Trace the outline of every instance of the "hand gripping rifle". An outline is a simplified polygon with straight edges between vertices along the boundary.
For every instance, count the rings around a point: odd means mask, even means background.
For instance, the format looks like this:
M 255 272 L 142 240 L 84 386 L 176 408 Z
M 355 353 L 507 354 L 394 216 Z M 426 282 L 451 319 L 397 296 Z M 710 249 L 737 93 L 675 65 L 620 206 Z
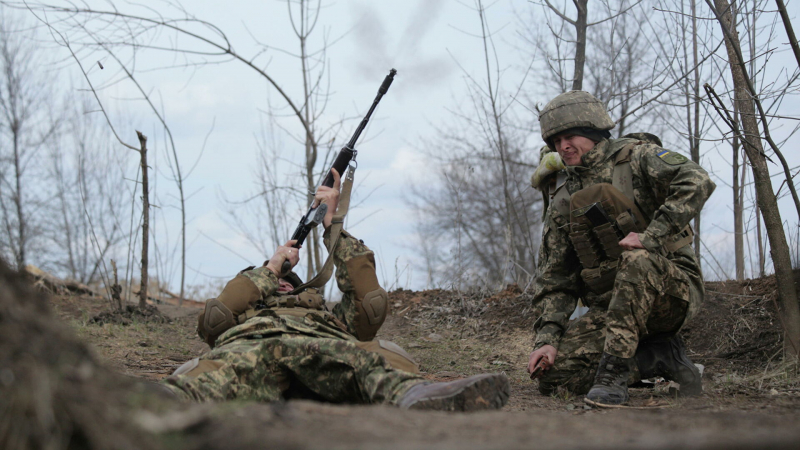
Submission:
M 377 95 L 367 113 L 359 125 L 348 143 L 341 149 L 332 166 L 342 176 L 352 160 L 355 160 L 357 152 L 355 149 L 356 142 L 365 128 L 373 112 L 382 98 L 387 92 L 396 74 L 396 69 L 391 69 L 390 73 L 386 76 L 380 87 Z M 327 205 L 323 203 L 315 207 L 310 207 L 308 211 L 301 219 L 291 238 L 296 241 L 293 248 L 300 248 L 310 231 L 322 222 L 327 212 Z M 322 184 L 328 187 L 333 187 L 334 180 L 330 169 Z M 288 260 L 284 260 L 281 270 L 281 274 L 287 274 L 291 269 L 291 264 Z

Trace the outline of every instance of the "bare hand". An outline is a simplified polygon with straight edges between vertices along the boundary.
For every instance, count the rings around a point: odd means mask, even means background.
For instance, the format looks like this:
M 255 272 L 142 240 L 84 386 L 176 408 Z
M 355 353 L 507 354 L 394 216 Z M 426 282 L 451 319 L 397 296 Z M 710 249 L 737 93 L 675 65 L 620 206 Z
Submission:
M 278 247 L 274 254 L 267 263 L 266 267 L 273 272 L 279 277 L 282 275 L 282 270 L 283 262 L 288 260 L 290 262 L 292 269 L 299 261 L 299 249 L 292 247 L 298 241 L 294 240 L 289 240 L 282 246 Z
M 623 239 L 618 243 L 622 248 L 626 250 L 643 249 L 645 248 L 641 242 L 637 233 L 631 232 Z
M 532 379 L 538 378 L 546 371 L 553 367 L 557 354 L 557 349 L 551 345 L 544 345 L 530 354 L 529 363 L 527 367 L 527 371 L 531 376 Z
M 313 208 L 323 203 L 327 204 L 327 211 L 325 216 L 323 219 L 323 225 L 325 229 L 329 228 L 338 206 L 340 193 L 340 175 L 337 170 L 332 168 L 331 173 L 333 177 L 333 187 L 321 186 L 317 189 L 313 206 Z

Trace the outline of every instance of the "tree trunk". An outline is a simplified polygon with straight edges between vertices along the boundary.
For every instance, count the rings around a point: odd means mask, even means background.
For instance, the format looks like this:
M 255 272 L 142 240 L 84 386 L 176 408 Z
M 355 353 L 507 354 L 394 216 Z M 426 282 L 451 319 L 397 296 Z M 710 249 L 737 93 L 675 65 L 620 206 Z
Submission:
M 316 144 L 315 129 L 316 118 L 312 114 L 312 94 L 310 84 L 310 69 L 308 65 L 308 57 L 306 45 L 307 39 L 310 32 L 309 25 L 309 18 L 307 14 L 308 2 L 304 0 L 300 0 L 299 4 L 300 18 L 299 29 L 296 33 L 300 44 L 300 57 L 304 96 L 303 106 L 302 110 L 307 128 L 305 143 L 307 195 L 307 205 L 310 206 L 314 199 L 316 187 L 314 169 L 318 155 L 318 148 Z M 306 245 L 308 266 L 307 271 L 307 279 L 311 279 L 322 267 L 322 263 L 320 243 L 320 234 L 316 228 L 311 232 L 309 241 Z
M 700 165 L 700 75 L 699 70 L 694 70 L 694 79 L 691 86 L 692 100 L 687 106 L 689 110 L 689 130 L 690 152 L 692 161 Z M 691 0 L 690 4 L 692 36 L 692 66 L 686 65 L 686 67 L 697 67 L 699 63 L 697 27 L 696 0 Z M 702 259 L 700 255 L 701 247 L 701 216 L 699 213 L 694 220 L 694 229 L 695 233 L 694 242 L 694 249 L 697 259 L 698 267 L 701 267 Z M 692 111 L 692 102 L 694 106 Z
M 141 165 L 142 175 L 142 200 L 143 204 L 142 237 L 141 283 L 139 298 L 139 308 L 144 309 L 146 305 L 148 282 L 148 258 L 149 236 L 149 197 L 147 151 L 146 145 L 147 137 L 137 130 L 137 134 L 140 144 Z
M 588 0 L 575 0 L 578 15 L 575 23 L 576 31 L 576 44 L 573 81 L 573 90 L 582 90 L 582 86 L 584 73 L 587 31 L 588 13 Z
M 789 39 L 789 43 L 791 47 L 799 68 L 800 66 L 800 48 L 792 26 L 783 0 L 776 0 L 778 7 L 779 12 L 783 22 L 787 35 Z
M 13 144 L 15 179 L 15 192 L 13 197 L 18 221 L 17 225 L 18 241 L 18 247 L 16 257 L 17 270 L 21 272 L 24 270 L 26 263 L 26 242 L 27 238 L 26 221 L 23 210 L 22 178 L 21 153 L 19 141 L 19 124 L 15 117 L 12 124 Z
M 753 168 L 754 179 L 757 195 L 757 204 L 762 213 L 770 245 L 770 249 L 777 280 L 780 316 L 785 333 L 784 340 L 785 344 L 784 348 L 787 356 L 795 361 L 800 353 L 800 312 L 791 265 L 790 253 L 776 199 L 771 182 L 760 136 L 753 99 L 747 87 L 747 74 L 743 62 L 739 58 L 741 48 L 736 28 L 732 24 L 729 0 L 714 0 L 718 18 L 725 34 L 725 40 L 735 92 L 735 100 L 741 114 L 745 140 L 744 148 Z
M 734 226 L 735 262 L 736 279 L 741 282 L 744 278 L 744 241 L 743 210 L 742 193 L 740 188 L 739 161 L 739 144 L 738 131 L 734 132 L 732 147 L 733 159 L 732 169 L 733 175 L 733 204 Z M 738 124 L 738 111 L 734 104 L 734 124 Z

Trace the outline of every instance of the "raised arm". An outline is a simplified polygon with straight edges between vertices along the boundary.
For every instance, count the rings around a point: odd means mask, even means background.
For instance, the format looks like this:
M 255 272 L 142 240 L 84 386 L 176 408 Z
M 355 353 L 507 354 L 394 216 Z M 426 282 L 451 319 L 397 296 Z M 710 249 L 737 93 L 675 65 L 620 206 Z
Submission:
M 374 255 L 372 251 L 361 241 L 342 231 L 339 242 L 334 251 L 333 256 L 336 269 L 336 280 L 339 288 L 343 294 L 342 301 L 333 308 L 334 315 L 346 325 L 349 332 L 362 341 L 372 340 L 385 319 L 388 312 L 388 297 L 385 291 L 379 284 L 376 273 Z M 330 249 L 330 235 L 326 232 L 324 236 L 325 246 Z

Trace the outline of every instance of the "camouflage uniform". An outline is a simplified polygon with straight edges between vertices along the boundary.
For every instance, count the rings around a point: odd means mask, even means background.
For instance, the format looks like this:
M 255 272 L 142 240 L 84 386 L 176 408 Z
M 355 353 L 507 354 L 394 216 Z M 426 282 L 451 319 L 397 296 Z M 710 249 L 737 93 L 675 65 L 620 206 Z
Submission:
M 227 330 L 216 339 L 214 348 L 200 358 L 190 361 L 162 382 L 181 397 L 200 401 L 240 399 L 262 401 L 274 401 L 283 398 L 306 398 L 338 403 L 396 403 L 407 390 L 421 380 L 412 363 L 410 371 L 399 370 L 391 364 L 392 355 L 409 362 L 410 357 L 396 345 L 372 340 L 385 315 L 385 308 L 377 326 L 364 326 L 363 293 L 351 280 L 349 270 L 353 261 L 371 261 L 371 274 L 375 281 L 373 253 L 361 242 L 343 231 L 333 255 L 338 286 L 344 297 L 330 312 L 325 309 L 310 309 L 296 305 L 294 296 L 276 294 L 279 284 L 276 275 L 265 267 L 244 271 L 241 275 L 252 281 L 258 289 L 262 299 L 279 300 L 273 307 L 259 310 L 257 315 Z M 329 237 L 326 232 L 325 245 L 330 248 Z
M 592 386 L 602 352 L 622 358 L 633 358 L 640 340 L 657 334 L 677 332 L 685 322 L 697 313 L 704 295 L 702 276 L 692 248 L 687 245 L 673 252 L 667 252 L 664 246 L 667 239 L 678 232 L 698 214 L 715 186 L 704 169 L 680 155 L 666 150 L 654 144 L 640 141 L 631 149 L 631 166 L 635 201 L 642 213 L 652 221 L 639 237 L 646 250 L 624 251 L 620 260 L 613 290 L 601 295 L 590 293 L 580 276 L 581 265 L 569 236 L 569 222 L 552 203 L 547 211 L 539 257 L 539 274 L 535 285 L 534 302 L 542 302 L 543 313 L 534 325 L 536 333 L 535 350 L 548 344 L 558 349 L 555 367 L 546 372 L 540 380 L 540 391 L 548 394 L 560 385 L 577 394 L 585 394 Z M 598 183 L 612 183 L 615 153 L 612 148 L 620 149 L 620 140 L 603 139 L 590 151 L 583 156 L 581 166 L 568 166 L 565 186 L 570 194 Z M 589 312 L 566 327 L 580 297 L 589 308 Z M 637 378 L 635 367 L 631 377 Z

